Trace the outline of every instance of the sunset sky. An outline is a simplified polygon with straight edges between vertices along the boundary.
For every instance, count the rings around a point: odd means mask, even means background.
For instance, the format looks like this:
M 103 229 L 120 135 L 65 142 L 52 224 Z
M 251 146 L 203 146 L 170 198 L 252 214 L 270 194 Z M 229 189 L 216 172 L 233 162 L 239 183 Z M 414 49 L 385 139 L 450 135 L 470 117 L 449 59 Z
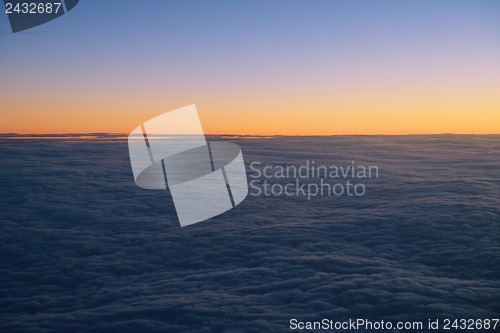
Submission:
M 101 132 L 128 133 L 141 123 L 161 113 L 190 104 L 196 104 L 206 133 L 217 134 L 292 135 L 473 133 L 482 134 L 500 134 L 500 1 L 319 1 L 254 0 L 250 1 L 163 1 L 83 0 L 75 9 L 58 19 L 28 31 L 12 34 L 3 7 L 0 15 L 0 133 L 74 133 Z

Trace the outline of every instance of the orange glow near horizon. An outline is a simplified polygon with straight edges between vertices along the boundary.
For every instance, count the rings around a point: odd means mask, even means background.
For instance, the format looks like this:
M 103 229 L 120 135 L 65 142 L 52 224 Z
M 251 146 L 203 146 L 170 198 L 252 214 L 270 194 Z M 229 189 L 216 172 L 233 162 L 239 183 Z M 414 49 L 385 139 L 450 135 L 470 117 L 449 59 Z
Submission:
M 279 127 L 273 128 L 249 124 L 249 126 L 234 126 L 226 127 L 215 124 L 204 124 L 203 126 L 207 135 L 227 134 L 234 135 L 254 135 L 258 136 L 277 135 L 295 135 L 299 136 L 310 135 L 400 135 L 427 134 L 499 134 L 498 125 L 494 125 L 500 123 L 500 116 L 492 119 L 492 122 L 487 126 L 478 122 L 471 122 L 466 118 L 459 119 L 455 118 L 453 124 L 443 129 L 437 125 L 428 127 L 424 130 L 419 124 L 418 120 L 412 123 L 410 119 L 392 119 L 391 124 L 382 124 L 378 127 L 370 126 L 374 123 L 368 123 L 360 124 L 354 128 L 348 128 L 349 124 L 355 119 L 338 118 L 334 119 L 336 125 L 328 126 L 328 123 L 323 126 L 317 126 L 306 119 L 296 121 L 297 125 L 301 125 L 301 129 Z M 83 126 L 86 124 L 80 124 L 80 126 L 65 126 L 63 128 L 54 128 L 52 124 L 38 124 L 39 126 L 34 127 L 27 126 L 16 131 L 2 130 L 0 133 L 35 134 L 66 134 L 73 133 L 77 134 L 88 133 L 129 133 L 123 127 L 117 126 L 102 127 L 96 126 Z
M 280 92 L 273 96 L 272 92 L 243 96 L 236 94 L 231 98 L 220 96 L 202 96 L 196 104 L 205 132 L 209 134 L 272 135 L 325 135 L 380 134 L 396 135 L 407 134 L 500 134 L 500 99 L 495 93 L 500 90 L 500 86 L 495 89 L 480 87 L 474 91 L 455 89 L 436 89 L 431 86 L 413 89 L 409 92 L 396 87 L 367 91 L 346 90 L 330 95 L 319 93 Z M 139 96 L 128 95 L 99 97 L 88 99 L 75 95 L 55 100 L 38 96 L 25 100 L 15 97 L 4 101 L 0 129 L 0 133 L 41 134 L 82 133 L 127 133 L 143 122 L 157 115 L 193 103 L 191 96 L 170 97 L 170 103 L 164 103 L 164 96 Z
M 206 134 L 267 135 L 379 135 L 430 134 L 500 134 L 500 112 L 492 110 L 480 110 L 473 112 L 446 112 L 438 113 L 430 111 L 402 114 L 392 111 L 387 111 L 374 114 L 369 114 L 361 112 L 330 114 L 303 109 L 291 115 L 287 114 L 290 108 L 283 112 L 253 114 L 249 116 L 244 114 L 227 116 L 225 122 L 218 118 L 210 118 L 208 109 L 203 111 L 199 111 L 203 127 Z M 111 120 L 106 116 L 91 113 L 84 117 L 74 117 L 64 116 L 59 114 L 56 120 L 43 116 L 39 117 L 34 116 L 30 122 L 20 122 L 5 116 L 0 127 L 0 133 L 37 134 L 94 133 L 128 133 L 139 124 L 159 114 L 150 112 L 143 112 L 149 116 L 144 117 L 132 116 L 124 116 Z M 285 122 L 281 122 L 282 117 L 290 118 Z

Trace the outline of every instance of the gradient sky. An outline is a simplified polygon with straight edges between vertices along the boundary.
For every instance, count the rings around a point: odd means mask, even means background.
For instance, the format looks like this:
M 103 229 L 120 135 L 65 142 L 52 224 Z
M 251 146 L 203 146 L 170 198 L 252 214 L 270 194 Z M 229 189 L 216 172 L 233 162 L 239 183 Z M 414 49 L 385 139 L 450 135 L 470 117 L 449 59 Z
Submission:
M 11 33 L 6 14 L 0 12 L 0 132 L 37 133 L 102 132 L 129 132 L 142 122 L 169 110 L 196 103 L 206 133 L 318 135 L 341 134 L 500 133 L 500 1 L 289 1 L 258 0 L 246 1 L 164 1 L 82 0 L 75 9 L 58 19 L 36 28 L 16 34 Z

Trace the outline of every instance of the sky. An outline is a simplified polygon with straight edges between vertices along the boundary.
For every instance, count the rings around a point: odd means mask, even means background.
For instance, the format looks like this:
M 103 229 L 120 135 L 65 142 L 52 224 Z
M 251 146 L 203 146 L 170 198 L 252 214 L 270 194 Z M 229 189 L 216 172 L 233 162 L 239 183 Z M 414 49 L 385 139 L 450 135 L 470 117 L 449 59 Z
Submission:
M 268 135 L 407 134 L 463 133 L 500 134 L 500 2 L 496 1 L 275 1 L 163 1 L 83 0 L 69 13 L 51 22 L 27 31 L 12 34 L 5 13 L 0 13 L 0 133 L 76 133 L 99 132 L 128 133 L 140 124 L 157 115 L 187 105 L 196 104 L 206 133 Z

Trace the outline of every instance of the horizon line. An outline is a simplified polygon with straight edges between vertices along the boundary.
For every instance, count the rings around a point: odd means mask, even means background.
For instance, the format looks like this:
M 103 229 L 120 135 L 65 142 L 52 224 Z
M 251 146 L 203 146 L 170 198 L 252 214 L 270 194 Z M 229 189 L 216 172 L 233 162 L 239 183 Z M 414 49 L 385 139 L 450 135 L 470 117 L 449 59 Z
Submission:
M 371 134 L 245 134 L 223 133 L 207 133 L 204 135 L 213 136 L 222 136 L 245 137 L 309 137 L 314 136 L 318 137 L 331 136 L 431 136 L 446 135 L 450 136 L 452 135 L 463 136 L 467 135 L 490 136 L 500 135 L 500 133 L 448 133 L 416 133 L 394 134 L 383 133 Z M 28 133 L 6 132 L 4 133 L 0 133 L 0 138 L 15 137 L 30 137 L 34 138 L 41 137 L 39 138 L 50 137 L 72 137 L 105 136 L 117 138 L 118 137 L 128 137 L 129 134 L 118 132 L 76 132 L 54 133 Z

